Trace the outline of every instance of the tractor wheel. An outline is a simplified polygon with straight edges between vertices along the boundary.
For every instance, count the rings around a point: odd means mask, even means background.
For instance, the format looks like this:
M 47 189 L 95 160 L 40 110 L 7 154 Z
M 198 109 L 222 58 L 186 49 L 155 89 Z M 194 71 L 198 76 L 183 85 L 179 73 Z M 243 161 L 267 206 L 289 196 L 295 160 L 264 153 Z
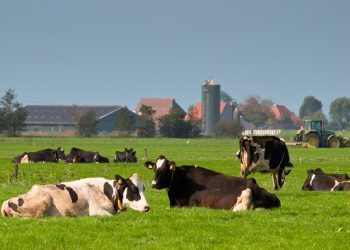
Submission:
M 339 139 L 336 137 L 331 137 L 328 141 L 328 147 L 333 148 L 340 148 L 340 144 L 341 144 Z
M 305 142 L 307 142 L 308 143 L 310 147 L 315 147 L 315 148 L 319 147 L 320 143 L 320 141 L 318 135 L 315 133 L 311 133 L 307 135 L 306 134 Z

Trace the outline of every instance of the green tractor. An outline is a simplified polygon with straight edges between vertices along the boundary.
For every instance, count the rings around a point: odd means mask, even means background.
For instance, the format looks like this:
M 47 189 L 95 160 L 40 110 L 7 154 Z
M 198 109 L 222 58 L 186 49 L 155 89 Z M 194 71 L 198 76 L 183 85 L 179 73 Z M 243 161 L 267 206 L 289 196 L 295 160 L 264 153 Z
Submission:
M 347 146 L 350 144 L 350 140 L 341 136 L 336 136 L 335 131 L 330 131 L 324 130 L 324 128 L 321 120 L 305 120 L 303 128 L 299 130 L 294 138 L 295 142 L 304 143 L 308 143 L 309 146 L 317 148 L 318 147 L 324 147 L 337 148 Z

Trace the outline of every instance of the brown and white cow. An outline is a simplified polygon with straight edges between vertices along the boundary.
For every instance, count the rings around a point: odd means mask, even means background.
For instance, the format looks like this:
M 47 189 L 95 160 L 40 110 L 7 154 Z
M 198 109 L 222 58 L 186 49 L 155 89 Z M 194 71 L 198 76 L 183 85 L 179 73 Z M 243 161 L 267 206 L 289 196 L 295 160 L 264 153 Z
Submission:
M 152 182 L 152 187 L 156 189 L 166 189 L 171 207 L 177 206 L 182 207 L 196 206 L 201 207 L 221 209 L 228 209 L 235 211 L 251 210 L 257 208 L 273 208 L 280 207 L 280 200 L 275 195 L 268 192 L 264 189 L 258 186 L 254 179 L 246 179 L 230 176 L 217 172 L 197 166 L 176 166 L 175 162 L 170 161 L 163 156 L 159 156 L 155 163 L 150 161 L 145 162 L 145 167 L 153 170 L 155 174 L 154 178 Z
M 150 209 L 148 204 L 144 195 L 144 187 L 143 183 L 136 173 L 126 179 L 116 174 L 115 180 L 110 180 L 103 178 L 89 178 L 68 182 L 64 182 L 56 185 L 52 184 L 44 185 L 34 185 L 29 192 L 10 199 L 5 201 L 1 208 L 2 215 L 8 217 L 35 217 L 58 216 L 84 216 L 88 215 L 93 216 L 112 215 L 124 209 L 128 206 L 135 210 L 146 212 Z
M 318 168 L 314 170 L 312 169 L 307 170 L 307 177 L 303 185 L 302 190 L 307 191 L 337 191 L 350 190 L 350 179 L 348 175 L 346 174 L 327 174 L 322 171 L 322 169 Z
M 285 180 L 285 176 L 289 174 L 291 170 L 287 170 L 284 168 L 294 166 L 290 162 L 289 153 L 286 145 L 284 141 L 278 137 L 272 136 L 254 136 L 250 137 L 244 137 L 240 139 L 239 146 L 239 150 L 236 154 L 236 157 L 240 159 L 241 165 L 240 177 L 245 178 L 250 174 L 254 172 L 267 173 L 272 173 L 273 182 L 273 186 L 275 190 L 279 190 L 283 185 Z

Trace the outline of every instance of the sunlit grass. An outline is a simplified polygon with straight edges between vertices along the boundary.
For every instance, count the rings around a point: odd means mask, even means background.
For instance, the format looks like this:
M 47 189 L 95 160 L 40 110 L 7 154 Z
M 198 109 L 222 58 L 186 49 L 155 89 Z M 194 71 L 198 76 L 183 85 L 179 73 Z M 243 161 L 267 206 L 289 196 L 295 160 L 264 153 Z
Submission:
M 289 147 L 290 156 L 294 166 L 281 191 L 277 192 L 282 204 L 280 209 L 236 213 L 226 210 L 216 210 L 200 208 L 169 208 L 169 202 L 165 191 L 156 191 L 149 186 L 154 173 L 143 166 L 144 149 L 147 148 L 148 159 L 153 160 L 162 153 L 179 164 L 194 164 L 232 175 L 239 175 L 239 163 L 234 154 L 238 148 L 238 140 L 196 139 L 140 139 L 94 138 L 87 139 L 73 138 L 0 138 L 0 203 L 12 196 L 28 191 L 33 184 L 42 183 L 55 183 L 87 177 L 98 176 L 113 178 L 116 173 L 126 177 L 135 172 L 140 174 L 145 183 L 147 199 L 152 209 L 146 214 L 130 210 L 109 218 L 103 217 L 25 219 L 0 217 L 0 249 L 115 249 L 119 248 L 132 249 L 285 249 L 348 249 L 348 239 L 350 235 L 350 192 L 302 192 L 301 188 L 306 177 L 306 169 L 320 167 L 327 172 L 350 172 L 350 148 L 334 149 L 307 149 L 295 147 Z M 17 180 L 11 179 L 13 168 L 11 158 L 25 151 L 33 151 L 49 147 L 54 148 L 61 146 L 68 152 L 71 147 L 79 147 L 84 149 L 97 151 L 110 158 L 111 162 L 107 164 L 66 164 L 62 162 L 47 164 L 38 163 L 19 166 L 19 175 Z M 133 147 L 137 152 L 138 164 L 112 163 L 114 152 L 125 147 Z M 254 174 L 258 183 L 273 193 L 271 177 L 268 175 Z

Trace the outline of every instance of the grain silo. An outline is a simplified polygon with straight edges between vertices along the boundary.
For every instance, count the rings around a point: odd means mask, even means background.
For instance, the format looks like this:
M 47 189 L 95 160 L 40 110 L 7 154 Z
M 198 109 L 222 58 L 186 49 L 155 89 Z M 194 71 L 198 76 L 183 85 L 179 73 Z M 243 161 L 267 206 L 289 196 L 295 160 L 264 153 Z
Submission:
M 202 86 L 202 117 L 203 129 L 204 135 L 212 135 L 215 125 L 219 122 L 220 118 L 220 85 L 215 82 L 214 80 L 210 79 L 211 80 L 206 80 L 204 84 Z

